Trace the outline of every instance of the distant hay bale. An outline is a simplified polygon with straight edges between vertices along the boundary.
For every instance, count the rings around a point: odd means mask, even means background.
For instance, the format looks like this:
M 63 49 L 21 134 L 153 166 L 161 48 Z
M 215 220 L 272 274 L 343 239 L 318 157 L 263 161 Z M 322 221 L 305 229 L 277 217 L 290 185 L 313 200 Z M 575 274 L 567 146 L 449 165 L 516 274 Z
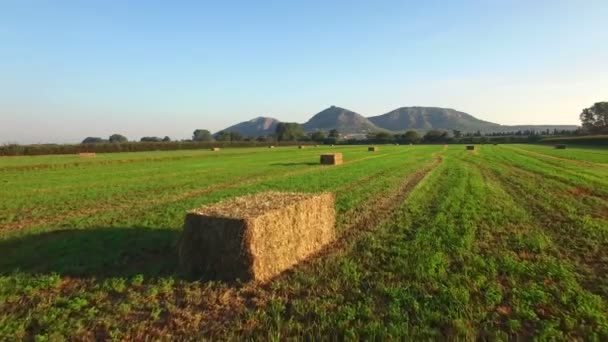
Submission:
M 314 146 L 314 147 L 318 147 L 320 145 L 317 144 L 315 145 Z
M 475 146 L 473 145 L 467 145 L 466 148 L 468 150 L 475 150 Z
M 325 245 L 335 239 L 335 220 L 334 195 L 330 193 L 315 194 L 267 192 L 242 197 L 191 211 L 186 215 L 184 229 L 178 245 L 180 265 L 183 271 L 217 280 L 247 280 L 266 281 L 295 265 L 318 251 Z
M 272 145 L 270 145 L 269 144 L 268 148 L 272 149 L 276 147 Z
M 303 145 L 298 146 L 299 149 L 303 149 L 306 147 Z
M 375 152 L 379 150 L 379 148 L 375 146 L 370 146 L 369 148 L 368 146 L 368 151 L 373 152 Z
M 220 148 L 218 147 L 213 147 L 209 150 L 214 151 L 220 151 Z
M 555 144 L 555 149 L 566 149 L 566 145 L 564 144 L 557 144 L 556 146 Z
M 96 153 L 79 153 L 79 157 L 84 158 L 94 158 L 96 157 Z
M 331 144 L 331 147 L 334 147 L 334 144 Z
M 322 154 L 320 157 L 320 163 L 323 165 L 339 165 L 343 163 L 343 157 L 342 153 L 330 153 L 328 154 Z

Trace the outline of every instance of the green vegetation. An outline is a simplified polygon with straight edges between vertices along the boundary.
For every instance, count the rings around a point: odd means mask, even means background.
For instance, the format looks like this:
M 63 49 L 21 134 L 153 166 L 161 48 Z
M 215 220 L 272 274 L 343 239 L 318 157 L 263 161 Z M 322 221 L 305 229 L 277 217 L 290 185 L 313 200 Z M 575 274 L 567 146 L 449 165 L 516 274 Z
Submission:
M 361 146 L 322 147 L 299 150 L 293 147 L 161 152 L 106 154 L 82 160 L 74 156 L 14 157 L 0 159 L 0 252 L 0 339 L 62 340 L 67 336 L 79 339 L 165 339 L 196 338 L 237 339 L 245 337 L 277 340 L 292 337 L 370 339 L 507 339 L 608 340 L 608 151 L 604 148 L 569 148 L 563 151 L 540 145 L 484 145 L 467 152 L 463 146 L 383 146 L 373 155 Z M 236 196 L 268 190 L 316 192 L 336 192 L 337 226 L 341 239 L 320 255 L 267 284 L 227 283 L 189 279 L 178 272 L 175 246 L 186 210 Z M 345 165 L 330 167 L 318 165 L 318 154 L 331 151 L 343 152 Z
M 584 145 L 591 146 L 608 146 L 608 135 L 590 135 L 588 136 L 581 136 L 563 137 L 545 138 L 539 141 L 540 143 L 553 144 L 561 143 L 570 144 Z

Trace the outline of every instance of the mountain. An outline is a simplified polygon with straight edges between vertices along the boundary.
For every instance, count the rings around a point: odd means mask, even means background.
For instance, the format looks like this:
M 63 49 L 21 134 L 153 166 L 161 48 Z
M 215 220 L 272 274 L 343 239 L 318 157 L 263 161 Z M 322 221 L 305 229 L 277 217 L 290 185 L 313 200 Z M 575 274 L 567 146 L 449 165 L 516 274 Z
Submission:
M 469 114 L 452 109 L 433 107 L 401 107 L 385 114 L 368 118 L 369 120 L 377 126 L 395 131 L 440 129 L 449 130 L 453 129 L 468 132 L 474 132 L 478 130 L 485 131 L 501 130 L 501 125 L 477 119 Z
M 350 134 L 376 132 L 380 131 L 401 132 L 408 130 L 426 131 L 431 129 L 452 130 L 459 130 L 465 133 L 473 133 L 479 131 L 484 133 L 501 132 L 510 132 L 530 130 L 543 131 L 556 129 L 561 130 L 574 130 L 578 127 L 574 125 L 520 125 L 514 126 L 502 125 L 478 119 L 469 114 L 448 108 L 428 107 L 402 107 L 381 115 L 367 118 L 355 112 L 340 107 L 332 106 L 315 115 L 302 125 L 304 131 L 309 132 L 318 130 L 327 131 L 335 128 L 342 134 Z M 268 117 L 259 117 L 248 121 L 242 122 L 227 128 L 221 131 L 235 131 L 249 137 L 257 137 L 275 133 L 276 125 L 281 121 Z
M 474 132 L 479 131 L 488 133 L 493 132 L 509 132 L 523 130 L 535 130 L 540 131 L 557 129 L 560 130 L 574 130 L 578 126 L 570 125 L 524 125 L 512 126 L 502 125 L 477 119 L 471 115 L 466 113 L 447 108 L 429 107 L 401 107 L 385 114 L 368 118 L 372 123 L 381 128 L 393 131 L 420 130 L 440 129 L 445 130 L 459 130 L 463 132 Z
M 319 130 L 328 131 L 332 129 L 336 129 L 341 133 L 362 133 L 378 131 L 382 131 L 383 129 L 376 126 L 366 118 L 359 114 L 349 110 L 335 106 L 331 106 L 313 116 L 312 118 L 302 125 L 304 130 L 306 132 Z
M 257 117 L 257 118 L 234 125 L 220 131 L 218 133 L 223 131 L 234 132 L 238 132 L 245 136 L 253 137 L 264 136 L 275 133 L 276 126 L 280 121 L 274 118 L 268 117 Z

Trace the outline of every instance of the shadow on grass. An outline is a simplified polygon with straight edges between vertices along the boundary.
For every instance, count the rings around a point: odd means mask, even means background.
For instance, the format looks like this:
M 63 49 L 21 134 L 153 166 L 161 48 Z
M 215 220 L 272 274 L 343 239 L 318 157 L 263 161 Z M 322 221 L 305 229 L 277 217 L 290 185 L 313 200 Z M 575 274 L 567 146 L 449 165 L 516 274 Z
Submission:
M 56 273 L 66 276 L 93 277 L 125 277 L 141 274 L 147 277 L 160 276 L 182 276 L 179 271 L 176 245 L 181 231 L 167 228 L 147 228 L 139 227 L 119 228 L 68 229 L 29 235 L 0 241 L 0 274 L 6 274 L 16 271 L 32 273 Z
M 318 162 L 293 162 L 289 163 L 273 163 L 269 165 L 274 166 L 295 166 L 306 165 L 311 166 L 320 165 L 320 163 Z

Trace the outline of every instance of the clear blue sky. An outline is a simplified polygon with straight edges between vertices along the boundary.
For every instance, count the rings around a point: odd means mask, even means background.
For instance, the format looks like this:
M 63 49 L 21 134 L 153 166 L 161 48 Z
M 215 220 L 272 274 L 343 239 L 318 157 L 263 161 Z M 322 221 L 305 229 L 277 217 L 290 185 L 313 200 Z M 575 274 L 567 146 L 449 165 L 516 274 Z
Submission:
M 272 116 L 282 120 L 302 122 L 331 104 L 347 108 L 368 116 L 382 114 L 398 107 L 415 105 L 450 107 L 473 114 L 479 118 L 503 124 L 578 124 L 579 111 L 597 101 L 608 100 L 608 1 L 499 1 L 245 1 L 54 1 L 0 0 L 0 142 L 78 142 L 86 136 L 106 136 L 119 132 L 134 140 L 147 135 L 187 138 L 195 128 L 219 129 L 258 116 Z

